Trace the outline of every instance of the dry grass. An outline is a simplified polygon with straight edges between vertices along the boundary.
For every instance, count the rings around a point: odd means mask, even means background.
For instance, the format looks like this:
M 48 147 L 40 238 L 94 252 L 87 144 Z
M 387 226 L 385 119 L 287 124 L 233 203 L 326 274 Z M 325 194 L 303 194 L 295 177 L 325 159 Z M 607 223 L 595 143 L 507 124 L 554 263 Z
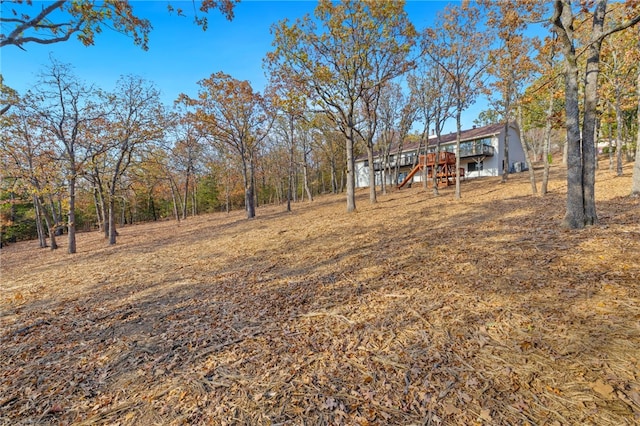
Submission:
M 628 197 L 631 169 L 628 165 L 622 179 L 600 170 L 597 187 L 600 225 L 571 233 L 558 227 L 564 211 L 565 183 L 562 170 L 554 168 L 550 194 L 544 198 L 530 196 L 527 174 L 513 175 L 506 185 L 493 178 L 462 183 L 463 200 L 455 201 L 449 188 L 438 199 L 418 187 L 380 196 L 377 205 L 368 204 L 366 191 L 358 194 L 358 213 L 346 214 L 343 196 L 325 196 L 309 204 L 297 204 L 289 215 L 280 207 L 259 208 L 256 220 L 243 220 L 243 212 L 121 228 L 118 245 L 109 248 L 97 233 L 80 234 L 77 255 L 36 249 L 36 242 L 15 244 L 1 251 L 0 328 L 0 424 L 88 424 L 408 425 L 471 424 L 504 425 L 632 425 L 640 420 L 640 203 Z

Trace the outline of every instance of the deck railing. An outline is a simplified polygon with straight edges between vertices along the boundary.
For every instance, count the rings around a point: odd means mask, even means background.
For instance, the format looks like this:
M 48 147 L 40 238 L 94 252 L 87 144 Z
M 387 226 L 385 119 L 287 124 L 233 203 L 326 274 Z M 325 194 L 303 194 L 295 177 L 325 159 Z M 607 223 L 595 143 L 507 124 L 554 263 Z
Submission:
M 396 163 L 401 167 L 408 166 L 412 166 L 414 162 L 416 156 L 415 154 L 403 156 L 398 159 L 395 158 L 389 161 L 387 167 L 392 168 L 396 167 Z M 378 171 L 383 168 L 382 161 L 381 159 L 375 159 L 374 162 L 374 170 Z
M 467 142 L 461 143 L 460 148 L 460 158 L 476 156 L 494 156 L 495 150 L 493 146 L 485 144 L 480 141 L 475 142 Z
M 460 158 L 479 156 L 495 156 L 495 148 L 492 146 L 487 144 L 482 141 L 474 141 L 472 142 L 463 142 L 460 146 Z M 397 162 L 400 167 L 409 166 L 413 165 L 415 158 L 415 154 L 409 154 L 400 157 L 399 159 L 393 158 L 387 165 L 387 167 L 392 168 L 396 167 Z M 374 170 L 377 171 L 382 170 L 383 164 L 381 159 L 376 159 L 374 162 Z M 443 148 L 443 152 L 452 152 L 455 150 L 455 146 L 447 146 Z

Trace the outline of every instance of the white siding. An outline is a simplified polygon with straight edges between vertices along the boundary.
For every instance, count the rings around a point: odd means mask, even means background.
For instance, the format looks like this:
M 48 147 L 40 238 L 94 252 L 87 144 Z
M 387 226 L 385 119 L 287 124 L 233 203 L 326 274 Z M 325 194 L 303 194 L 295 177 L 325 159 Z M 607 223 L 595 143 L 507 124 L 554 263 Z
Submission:
M 367 160 L 355 161 L 355 182 L 356 188 L 363 188 L 369 186 L 369 167 L 365 165 Z
M 505 139 L 504 128 L 499 133 L 490 137 L 490 142 L 494 149 L 494 156 L 485 156 L 482 160 L 482 170 L 469 171 L 469 163 L 475 163 L 474 159 L 462 159 L 461 166 L 465 171 L 465 177 L 469 178 L 493 176 L 500 176 L 502 173 L 502 165 L 504 157 L 504 143 Z M 520 134 L 519 130 L 515 125 L 511 125 L 509 129 L 509 162 L 510 169 L 514 168 L 515 163 L 523 163 L 526 165 L 524 152 L 520 140 Z M 355 162 L 356 180 L 356 187 L 361 188 L 369 186 L 368 166 L 365 166 L 366 160 L 363 159 Z M 447 144 L 442 146 L 443 151 L 444 149 L 454 152 L 455 144 Z M 414 176 L 414 182 L 420 182 L 422 177 L 419 173 Z M 404 152 L 401 157 L 404 158 L 414 154 L 411 152 Z M 387 177 L 388 183 L 395 186 L 397 182 L 389 182 L 390 177 Z M 378 173 L 376 180 L 381 179 Z

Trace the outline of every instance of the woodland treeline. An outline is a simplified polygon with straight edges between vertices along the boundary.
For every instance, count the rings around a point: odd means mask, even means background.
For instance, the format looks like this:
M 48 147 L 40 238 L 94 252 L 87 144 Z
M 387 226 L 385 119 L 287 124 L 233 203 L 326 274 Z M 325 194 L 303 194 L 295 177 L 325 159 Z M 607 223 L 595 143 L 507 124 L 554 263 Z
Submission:
M 258 206 L 269 203 L 293 204 L 329 192 L 345 192 L 348 212 L 355 210 L 354 160 L 358 156 L 388 155 L 409 140 L 425 142 L 431 132 L 439 139 L 446 123 L 455 122 L 458 133 L 474 124 L 518 122 L 529 161 L 544 165 L 541 177 L 530 167 L 532 192 L 544 195 L 552 147 L 562 148 L 568 170 L 566 228 L 579 228 L 598 223 L 593 189 L 599 146 L 615 173 L 622 174 L 622 163 L 636 159 L 632 193 L 640 193 L 638 139 L 640 76 L 640 2 L 570 1 L 461 2 L 445 6 L 430 28 L 415 28 L 400 1 L 345 1 L 337 3 L 321 0 L 312 16 L 272 24 L 273 48 L 262 61 L 271 82 L 262 92 L 222 71 L 203 76 L 197 93 L 184 93 L 171 105 L 162 105 L 156 84 L 134 75 L 121 76 L 113 92 L 75 77 L 72 65 L 52 60 L 31 90 L 21 94 L 2 84 L 2 138 L 1 142 L 2 182 L 0 190 L 3 243 L 37 237 L 41 247 L 57 248 L 56 238 L 66 232 L 69 239 L 68 252 L 76 252 L 75 231 L 98 229 L 109 244 L 116 244 L 118 226 L 165 219 L 183 220 L 192 215 L 243 208 L 252 219 Z M 100 25 L 110 24 L 133 37 L 144 50 L 151 23 L 136 16 L 130 3 L 108 1 L 78 10 L 69 2 L 53 2 L 70 19 L 48 38 L 27 37 L 29 30 L 46 29 L 45 16 L 12 18 L 18 30 L 1 36 L 3 50 L 32 42 L 63 42 L 74 34 L 89 46 Z M 490 103 L 474 123 L 461 123 L 461 113 L 484 95 Z M 218 8 L 232 19 L 234 2 L 202 2 L 203 10 Z M 375 203 L 377 192 L 388 188 L 369 188 L 369 199 Z M 196 23 L 206 28 L 206 18 L 195 16 Z M 462 197 L 458 178 L 454 196 Z M 502 179 L 508 183 L 508 166 Z

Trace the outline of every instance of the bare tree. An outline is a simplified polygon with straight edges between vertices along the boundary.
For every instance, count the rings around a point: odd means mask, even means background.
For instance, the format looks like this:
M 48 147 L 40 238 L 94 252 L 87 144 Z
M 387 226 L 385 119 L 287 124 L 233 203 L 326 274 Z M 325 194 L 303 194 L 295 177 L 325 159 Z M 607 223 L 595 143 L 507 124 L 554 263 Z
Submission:
M 53 60 L 51 66 L 42 76 L 41 80 L 32 93 L 27 96 L 25 101 L 39 116 L 43 123 L 43 130 L 56 140 L 59 145 L 58 159 L 66 174 L 68 205 L 67 221 L 69 245 L 67 250 L 70 254 L 76 252 L 76 185 L 79 177 L 83 173 L 87 161 L 98 152 L 104 151 L 105 147 L 102 141 L 95 140 L 91 135 L 91 126 L 97 120 L 105 117 L 105 112 L 100 101 L 100 92 L 93 87 L 84 85 L 72 73 L 70 67 Z
M 422 115 L 423 127 L 420 143 L 425 145 L 418 150 L 424 149 L 425 155 L 429 147 L 429 133 L 432 123 L 436 137 L 435 154 L 437 159 L 441 148 L 441 139 L 442 131 L 447 120 L 451 117 L 455 102 L 454 90 L 455 86 L 442 67 L 436 64 L 435 66 L 427 66 L 420 68 L 424 71 L 417 75 L 409 77 L 409 85 L 417 101 L 418 108 Z M 437 176 L 434 169 L 432 174 L 433 194 L 438 196 Z M 427 167 L 423 168 L 423 184 L 426 189 L 428 177 Z M 437 54 L 433 51 L 432 55 Z
M 355 165 L 354 148 L 359 136 L 358 109 L 364 98 L 368 97 L 384 83 L 397 75 L 399 63 L 388 67 L 384 65 L 387 61 L 403 60 L 413 43 L 414 30 L 404 10 L 404 2 L 359 1 L 348 0 L 338 4 L 328 0 L 321 0 L 315 11 L 316 20 L 307 17 L 291 25 L 285 21 L 274 26 L 275 50 L 269 54 L 268 59 L 271 68 L 285 70 L 284 74 L 295 80 L 298 87 L 306 87 L 317 102 L 318 109 L 330 118 L 346 139 L 347 199 L 347 212 L 355 211 Z
M 377 146 L 379 153 L 379 166 L 381 174 L 381 189 L 383 194 L 387 192 L 387 179 L 392 182 L 397 180 L 400 161 L 396 161 L 392 166 L 391 155 L 392 150 L 399 155 L 403 150 L 404 142 L 408 135 L 414 122 L 418 119 L 420 108 L 417 96 L 412 89 L 412 79 L 409 75 L 409 92 L 404 92 L 399 83 L 391 82 L 386 85 L 380 95 L 380 103 L 378 107 L 378 113 L 380 124 Z M 375 168 L 375 164 L 369 167 Z
M 485 0 L 481 3 L 488 9 L 488 26 L 495 29 L 499 45 L 491 51 L 488 72 L 496 78 L 490 84 L 493 92 L 498 94 L 499 98 L 494 100 L 494 104 L 502 117 L 505 137 L 502 182 L 506 182 L 510 171 L 509 146 L 509 138 L 510 122 L 516 121 L 517 114 L 513 112 L 518 109 L 525 84 L 529 81 L 534 70 L 534 64 L 530 57 L 533 46 L 531 38 L 526 36 L 525 31 L 528 21 L 532 19 L 539 19 L 541 5 L 531 1 L 493 2 L 489 0 Z M 530 157 L 530 149 L 523 134 L 520 139 L 528 166 L 533 194 L 538 193 Z
M 488 47 L 491 42 L 487 32 L 479 30 L 482 14 L 478 7 L 467 2 L 463 3 L 457 7 L 447 6 L 443 13 L 439 14 L 435 28 L 430 28 L 425 31 L 422 43 L 423 49 L 430 58 L 441 67 L 451 80 L 454 86 L 455 113 L 456 123 L 456 179 L 455 198 L 461 198 L 460 179 L 460 149 L 461 117 L 462 111 L 474 103 L 481 90 L 484 76 L 488 63 Z
M 159 98 L 159 91 L 149 83 L 139 77 L 127 76 L 119 80 L 115 91 L 110 100 L 113 109 L 110 115 L 108 136 L 111 142 L 106 152 L 107 160 L 110 164 L 109 171 L 109 177 L 107 181 L 109 209 L 108 214 L 109 244 L 116 244 L 115 207 L 116 193 L 124 175 L 141 145 L 157 140 L 161 137 L 162 110 Z
M 50 240 L 49 247 L 53 250 L 58 248 L 56 240 L 56 231 L 58 224 L 55 218 L 56 214 L 53 203 L 48 202 L 60 191 L 57 184 L 60 179 L 60 171 L 57 166 L 55 156 L 55 146 L 52 142 L 41 130 L 42 124 L 33 112 L 28 112 L 23 106 L 19 105 L 3 118 L 3 126 L 5 131 L 0 139 L 0 151 L 4 163 L 2 176 L 3 180 L 12 178 L 32 195 L 38 236 L 41 249 L 47 246 L 47 236 Z M 46 230 L 42 225 L 43 220 L 46 225 Z

